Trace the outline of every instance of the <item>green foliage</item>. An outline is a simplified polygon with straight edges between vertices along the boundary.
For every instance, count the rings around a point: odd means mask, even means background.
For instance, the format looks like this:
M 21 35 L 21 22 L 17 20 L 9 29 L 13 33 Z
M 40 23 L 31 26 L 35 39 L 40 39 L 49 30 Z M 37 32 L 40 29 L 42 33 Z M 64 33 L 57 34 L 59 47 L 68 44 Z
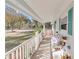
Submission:
M 41 32 L 43 28 L 42 29 L 42 24 L 38 23 L 37 24 L 35 27 L 35 31 L 38 31 L 40 33 Z

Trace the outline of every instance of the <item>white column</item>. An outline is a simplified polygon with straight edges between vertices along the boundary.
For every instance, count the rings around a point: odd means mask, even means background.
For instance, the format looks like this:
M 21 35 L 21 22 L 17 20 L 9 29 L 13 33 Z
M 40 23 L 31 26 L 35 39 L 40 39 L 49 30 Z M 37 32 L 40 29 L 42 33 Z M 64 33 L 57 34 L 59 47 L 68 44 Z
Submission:
M 54 24 L 52 24 L 52 32 L 54 29 Z
M 43 24 L 43 32 L 45 32 L 45 24 Z
M 53 35 L 54 33 L 54 25 L 55 24 L 51 23 L 52 27 Z
M 38 42 L 38 37 L 36 35 L 35 40 L 35 50 L 37 50 Z

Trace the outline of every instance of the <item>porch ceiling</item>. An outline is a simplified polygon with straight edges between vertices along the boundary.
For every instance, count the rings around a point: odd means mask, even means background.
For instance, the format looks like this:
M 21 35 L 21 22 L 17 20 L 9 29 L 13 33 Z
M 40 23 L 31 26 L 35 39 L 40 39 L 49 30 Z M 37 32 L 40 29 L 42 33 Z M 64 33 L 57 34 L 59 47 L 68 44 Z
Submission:
M 7 0 L 7 3 L 12 5 L 13 7 L 14 5 L 14 8 L 18 9 L 25 12 L 26 13 L 28 13 L 30 15 L 36 20 L 42 23 L 48 22 L 52 21 L 52 20 L 57 18 L 62 14 L 64 10 L 66 10 L 73 0 Z

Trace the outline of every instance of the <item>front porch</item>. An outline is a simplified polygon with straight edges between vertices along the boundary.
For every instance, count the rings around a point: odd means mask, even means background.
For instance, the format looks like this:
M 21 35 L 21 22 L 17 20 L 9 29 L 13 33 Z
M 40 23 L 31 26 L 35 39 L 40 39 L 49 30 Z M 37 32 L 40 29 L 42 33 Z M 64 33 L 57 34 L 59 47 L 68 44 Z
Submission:
M 64 51 L 68 53 L 68 52 L 71 54 L 67 54 L 68 55 L 70 56 L 66 58 L 66 55 L 66 53 L 65 55 L 63 51 L 63 54 L 58 57 L 58 59 L 71 59 L 75 58 L 73 56 L 73 49 L 74 51 L 73 44 L 74 41 L 73 36 L 73 0 L 47 0 L 49 1 L 42 0 L 44 1 L 40 0 L 33 0 L 35 1 L 31 0 L 6 0 L 6 6 L 10 7 L 6 9 L 10 9 L 9 8 L 13 11 L 8 11 L 6 12 L 12 13 L 13 16 L 8 15 L 9 17 L 13 17 L 11 18 L 9 18 L 13 23 L 14 21 L 11 20 L 14 20 L 14 18 L 16 18 L 15 21 L 15 22 L 14 25 L 18 24 L 17 25 L 16 27 L 15 25 L 15 29 L 17 27 L 20 29 L 18 25 L 19 25 L 21 25 L 21 26 L 23 30 L 24 29 L 27 30 L 27 27 L 31 27 L 32 29 L 31 25 L 37 29 L 40 30 L 38 34 L 38 31 L 36 31 L 34 36 L 31 38 L 23 42 L 19 45 L 10 50 L 11 51 L 6 52 L 5 57 L 7 59 L 56 59 L 53 54 L 55 53 L 53 52 L 58 53 L 56 52 L 64 49 L 58 48 L 59 46 L 57 48 L 53 48 L 51 44 L 52 42 L 51 43 L 51 39 L 56 33 L 57 32 L 58 32 L 60 39 L 61 42 L 63 36 L 64 36 L 68 39 L 67 40 L 66 44 L 68 45 L 65 47 L 69 49 L 66 51 Z M 26 20 L 26 19 L 28 20 L 29 19 L 32 23 L 33 20 L 36 21 L 34 25 L 33 23 L 31 24 L 29 21 L 29 24 L 30 26 L 27 25 L 26 27 L 26 23 L 28 24 Z M 20 18 L 14 16 L 16 15 L 20 15 L 25 16 Z M 38 28 L 41 26 L 42 29 Z M 17 18 L 19 20 L 16 22 Z M 11 22 L 10 25 L 13 25 Z M 38 25 L 39 24 L 40 22 L 42 24 Z M 56 55 L 56 56 L 60 53 L 54 55 Z M 21 24 L 23 24 L 24 22 L 24 25 L 22 25 Z M 20 20 L 20 23 L 17 23 L 19 22 Z M 37 22 L 39 22 L 39 23 L 37 24 Z M 9 28 L 9 23 L 8 26 Z M 13 26 L 11 26 L 12 27 L 13 29 Z M 55 51 L 52 50 L 54 49 Z

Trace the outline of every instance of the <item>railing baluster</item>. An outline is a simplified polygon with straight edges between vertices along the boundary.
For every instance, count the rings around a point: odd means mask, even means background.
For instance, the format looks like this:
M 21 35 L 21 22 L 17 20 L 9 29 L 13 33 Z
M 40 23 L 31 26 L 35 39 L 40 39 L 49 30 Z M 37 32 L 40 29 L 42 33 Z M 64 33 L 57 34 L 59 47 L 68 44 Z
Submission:
M 18 48 L 16 51 L 16 59 L 18 59 Z
M 20 46 L 20 59 L 22 59 L 22 51 Z
M 23 49 L 21 45 L 21 59 L 23 59 Z
M 18 59 L 20 59 L 20 49 L 18 47 Z
M 13 51 L 12 54 L 11 59 L 16 59 L 16 51 Z

